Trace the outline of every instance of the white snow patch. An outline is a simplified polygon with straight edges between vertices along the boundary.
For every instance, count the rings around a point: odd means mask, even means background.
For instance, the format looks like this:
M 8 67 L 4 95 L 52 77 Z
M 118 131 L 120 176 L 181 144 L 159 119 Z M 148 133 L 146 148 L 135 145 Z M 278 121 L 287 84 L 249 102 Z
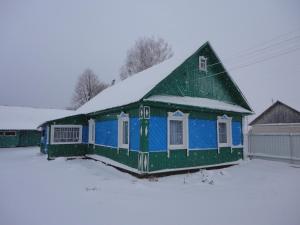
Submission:
M 224 225 L 292 225 L 299 224 L 300 218 L 299 210 L 300 206 L 300 169 L 285 163 L 260 160 L 252 160 L 246 161 L 237 166 L 215 170 L 201 170 L 195 173 L 148 179 L 139 179 L 96 161 L 79 159 L 69 160 L 59 158 L 48 162 L 45 155 L 40 154 L 38 148 L 12 148 L 10 149 L 0 149 L 0 224 L 29 225 L 50 225 L 65 224 L 80 225 L 87 224 L 92 225 L 100 224 L 111 225 L 115 224 L 146 225 L 160 224 L 165 225 L 192 225 L 196 224 L 213 225 L 217 224 Z
M 193 97 L 183 96 L 185 97 L 177 96 L 169 96 L 155 95 L 145 99 L 145 101 L 160 102 L 166 103 L 170 103 L 182 105 L 199 107 L 211 109 L 214 109 L 227 111 L 234 112 L 246 113 L 250 113 L 252 112 L 240 106 L 220 101 L 206 98 Z

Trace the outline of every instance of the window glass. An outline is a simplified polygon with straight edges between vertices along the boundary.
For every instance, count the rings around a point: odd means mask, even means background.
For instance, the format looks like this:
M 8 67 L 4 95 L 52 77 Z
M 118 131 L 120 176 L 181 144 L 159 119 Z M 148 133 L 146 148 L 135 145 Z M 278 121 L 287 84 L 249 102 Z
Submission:
M 170 134 L 169 132 L 170 138 L 170 145 L 183 145 L 183 121 L 179 120 L 170 120 Z
M 199 69 L 203 71 L 206 71 L 207 69 L 207 60 L 204 56 L 200 56 L 199 59 Z
M 5 134 L 7 136 L 15 136 L 16 134 L 16 132 L 14 131 L 6 131 Z
M 227 124 L 224 122 L 219 122 L 219 143 L 227 143 Z
M 122 140 L 122 144 L 128 144 L 128 121 L 123 121 L 122 124 L 123 130 L 122 128 L 123 132 L 121 133 L 123 133 Z
M 79 142 L 80 127 L 55 127 L 54 130 L 54 136 L 53 134 L 54 139 L 53 142 L 55 143 L 62 142 L 75 142 L 73 143 Z

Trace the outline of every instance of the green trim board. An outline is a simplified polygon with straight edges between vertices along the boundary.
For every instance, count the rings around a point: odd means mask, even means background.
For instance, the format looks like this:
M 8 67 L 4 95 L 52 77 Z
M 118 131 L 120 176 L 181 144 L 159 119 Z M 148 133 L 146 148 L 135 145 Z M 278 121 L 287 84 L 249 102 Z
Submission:
M 48 151 L 47 149 L 48 158 L 51 159 L 57 157 L 62 157 L 79 156 L 83 156 L 88 153 L 89 153 L 86 144 L 66 144 L 64 145 L 48 145 Z
M 211 150 L 198 150 L 192 151 L 188 157 L 186 154 L 186 150 L 177 150 L 172 152 L 169 158 L 165 152 L 147 153 L 148 157 L 146 162 L 150 164 L 146 166 L 147 170 L 141 170 L 140 165 L 144 163 L 144 159 L 145 158 L 140 158 L 140 153 L 135 151 L 131 152 L 129 156 L 127 155 L 127 151 L 122 150 L 118 153 L 117 151 L 107 148 L 97 146 L 94 153 L 88 154 L 88 157 L 96 159 L 113 166 L 120 167 L 134 173 L 144 175 L 164 172 L 171 171 L 175 171 L 191 169 L 210 167 L 215 166 L 236 164 L 239 160 L 243 158 L 243 148 L 222 148 L 219 154 L 217 149 Z M 97 155 L 105 157 L 99 159 Z M 125 165 L 128 167 L 122 167 L 122 165 Z M 109 159 L 111 160 L 105 160 L 105 158 Z M 121 165 L 117 163 L 119 163 L 123 164 Z

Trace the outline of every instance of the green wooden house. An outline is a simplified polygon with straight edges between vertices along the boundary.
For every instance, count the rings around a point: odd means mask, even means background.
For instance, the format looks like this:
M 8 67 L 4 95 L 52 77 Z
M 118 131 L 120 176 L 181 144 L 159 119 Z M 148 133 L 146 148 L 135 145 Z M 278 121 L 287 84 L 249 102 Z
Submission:
M 45 109 L 25 107 L 7 106 L 0 106 L 0 148 L 17 147 L 35 146 L 39 146 L 41 142 L 41 131 L 37 129 L 38 125 L 44 121 L 55 117 L 59 117 L 69 115 L 71 111 L 67 110 Z
M 243 157 L 243 128 L 245 116 L 251 114 L 252 110 L 243 95 L 226 70 L 208 41 L 197 50 L 183 57 L 174 56 L 170 59 L 137 74 L 106 89 L 81 107 L 75 113 L 67 117 L 49 121 L 42 124 L 43 134 L 41 151 L 48 154 L 49 159 L 61 156 L 77 156 L 84 155 L 137 174 L 148 174 L 233 164 Z

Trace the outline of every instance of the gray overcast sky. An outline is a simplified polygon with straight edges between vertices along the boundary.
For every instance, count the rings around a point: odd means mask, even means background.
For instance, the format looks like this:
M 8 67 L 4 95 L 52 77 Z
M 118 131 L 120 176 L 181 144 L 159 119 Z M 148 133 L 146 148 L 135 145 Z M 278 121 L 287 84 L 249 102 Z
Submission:
M 283 101 L 300 110 L 300 96 L 299 92 L 300 76 L 300 51 L 295 51 L 270 60 L 230 71 L 231 68 L 250 63 L 300 47 L 300 1 L 285 0 L 233 1 L 143 1 L 139 0 L 135 1 L 79 1 L 53 0 L 45 1 L 39 0 L 31 1 L 0 0 L 0 105 L 15 105 L 63 108 L 70 105 L 71 96 L 79 74 L 86 68 L 90 68 L 104 81 L 109 82 L 113 79 L 118 77 L 119 69 L 125 58 L 127 49 L 131 47 L 136 39 L 142 36 L 160 36 L 169 42 L 172 46 L 175 54 L 180 54 L 182 50 L 196 45 L 200 46 L 208 39 L 256 112 L 259 113 L 271 104 L 271 99 Z M 254 54 L 247 58 L 243 58 L 238 54 L 247 52 L 268 40 L 274 41 L 283 40 L 280 45 L 276 43 L 274 52 L 261 51 L 261 55 Z

